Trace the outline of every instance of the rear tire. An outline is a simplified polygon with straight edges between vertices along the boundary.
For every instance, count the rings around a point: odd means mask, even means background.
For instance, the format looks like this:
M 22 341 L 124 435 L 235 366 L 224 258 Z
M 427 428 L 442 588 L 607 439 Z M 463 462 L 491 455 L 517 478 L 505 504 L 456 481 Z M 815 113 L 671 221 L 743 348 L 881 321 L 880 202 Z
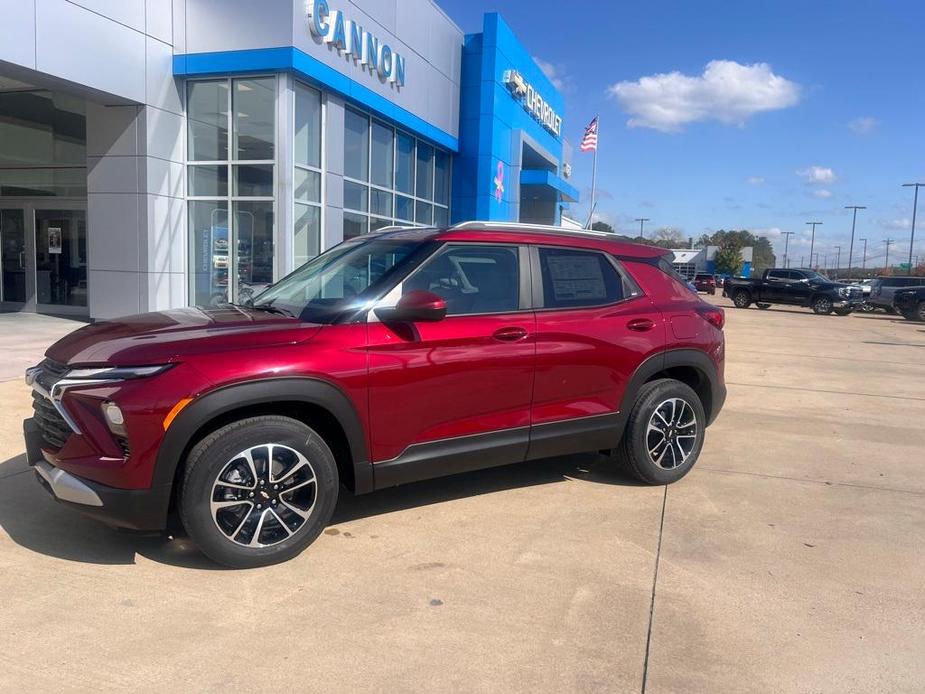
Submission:
M 766 310 L 770 308 L 771 304 L 765 303 L 760 303 L 756 304 L 756 307 L 762 310 Z
M 742 309 L 747 308 L 752 303 L 750 293 L 745 290 L 737 290 L 733 296 L 733 302 L 736 308 L 740 308 Z
M 675 482 L 687 474 L 696 462 L 702 449 L 706 419 L 699 397 L 688 385 L 672 379 L 660 379 L 644 385 L 636 398 L 620 443 L 614 453 L 615 460 L 635 477 L 646 484 L 659 485 Z
M 296 556 L 317 538 L 329 521 L 337 501 L 339 480 L 336 462 L 327 444 L 314 430 L 297 420 L 274 415 L 247 418 L 226 425 L 198 442 L 190 452 L 180 492 L 179 509 L 183 525 L 195 543 L 212 560 L 233 568 L 250 568 L 278 563 Z
M 889 315 L 895 315 L 897 314 L 897 310 L 891 307 L 885 307 L 883 310 Z
M 827 315 L 833 312 L 833 307 L 832 300 L 826 296 L 820 296 L 813 299 L 811 306 L 815 314 L 822 315 Z
M 853 311 L 849 308 L 841 308 L 839 309 L 834 309 L 835 314 L 839 316 L 847 316 Z
M 902 313 L 903 317 L 908 320 L 918 322 L 925 322 L 925 301 L 919 303 L 917 307 L 911 311 L 905 312 Z

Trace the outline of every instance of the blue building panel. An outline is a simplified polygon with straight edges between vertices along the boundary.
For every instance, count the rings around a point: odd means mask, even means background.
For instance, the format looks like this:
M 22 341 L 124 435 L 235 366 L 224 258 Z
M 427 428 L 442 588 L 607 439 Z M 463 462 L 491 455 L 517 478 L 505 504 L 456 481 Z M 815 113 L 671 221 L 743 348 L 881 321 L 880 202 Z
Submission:
M 467 35 L 464 40 L 461 70 L 461 117 L 459 131 L 459 151 L 455 158 L 452 216 L 454 222 L 472 219 L 508 221 L 524 221 L 521 209 L 521 186 L 523 182 L 524 152 L 530 151 L 529 169 L 537 169 L 537 161 L 543 162 L 540 172 L 528 175 L 526 184 L 533 190 L 540 190 L 544 199 L 554 201 L 541 221 L 558 224 L 563 206 L 578 199 L 578 192 L 562 178 L 563 143 L 561 133 L 555 134 L 526 108 L 526 94 L 537 94 L 560 119 L 564 114 L 564 99 L 498 13 L 485 14 L 481 33 Z M 519 75 L 510 86 L 505 81 L 505 75 Z

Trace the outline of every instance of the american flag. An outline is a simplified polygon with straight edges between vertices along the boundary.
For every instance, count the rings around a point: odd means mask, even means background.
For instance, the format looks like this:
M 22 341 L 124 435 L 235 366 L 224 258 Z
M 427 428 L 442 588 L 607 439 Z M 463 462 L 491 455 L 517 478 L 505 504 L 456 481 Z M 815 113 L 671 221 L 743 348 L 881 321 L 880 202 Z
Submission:
M 594 150 L 596 152 L 598 141 L 598 117 L 596 117 L 587 125 L 584 135 L 580 144 L 580 151 L 585 152 Z

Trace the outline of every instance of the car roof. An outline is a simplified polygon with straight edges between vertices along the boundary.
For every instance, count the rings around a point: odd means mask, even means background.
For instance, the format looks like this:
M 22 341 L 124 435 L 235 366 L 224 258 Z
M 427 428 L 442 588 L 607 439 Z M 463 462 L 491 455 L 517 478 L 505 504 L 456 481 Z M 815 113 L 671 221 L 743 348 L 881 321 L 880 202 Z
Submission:
M 556 245 L 593 250 L 601 250 L 613 255 L 646 259 L 671 255 L 671 250 L 618 239 L 613 233 L 506 222 L 467 222 L 447 227 L 387 227 L 367 235 L 372 236 L 401 239 L 478 242 L 511 243 L 525 243 L 541 245 Z

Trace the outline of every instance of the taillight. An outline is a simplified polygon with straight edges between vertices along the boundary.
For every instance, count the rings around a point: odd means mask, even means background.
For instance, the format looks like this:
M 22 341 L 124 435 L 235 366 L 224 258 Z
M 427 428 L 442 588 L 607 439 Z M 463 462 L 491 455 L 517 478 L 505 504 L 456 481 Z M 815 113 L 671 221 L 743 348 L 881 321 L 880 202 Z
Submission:
M 725 321 L 725 314 L 722 308 L 715 307 L 709 307 L 711 308 L 698 309 L 698 311 L 702 317 L 719 330 L 723 329 Z
M 715 286 L 716 284 L 716 283 L 715 279 L 711 278 L 710 277 L 707 281 L 707 283 L 711 286 Z

